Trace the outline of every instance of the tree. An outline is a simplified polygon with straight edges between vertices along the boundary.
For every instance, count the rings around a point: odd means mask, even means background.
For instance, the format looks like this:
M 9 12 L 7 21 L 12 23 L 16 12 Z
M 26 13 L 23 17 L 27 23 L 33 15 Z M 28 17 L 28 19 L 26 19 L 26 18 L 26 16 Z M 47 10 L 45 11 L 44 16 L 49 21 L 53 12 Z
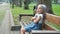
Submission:
M 22 7 L 22 0 L 20 0 L 20 7 Z
M 51 0 L 38 0 L 37 6 L 39 4 L 45 4 L 47 7 L 47 12 L 53 14 L 51 2 Z
M 12 8 L 14 8 L 14 0 L 12 0 Z
M 54 0 L 55 4 L 59 3 L 58 2 L 58 0 Z
M 29 9 L 29 5 L 28 7 L 29 3 L 28 5 L 28 0 L 24 0 L 24 9 Z
M 15 6 L 19 6 L 19 2 L 20 4 L 19 0 L 15 0 L 15 2 L 13 2 L 17 5 Z
M 12 1 L 12 0 L 9 0 L 11 5 Z

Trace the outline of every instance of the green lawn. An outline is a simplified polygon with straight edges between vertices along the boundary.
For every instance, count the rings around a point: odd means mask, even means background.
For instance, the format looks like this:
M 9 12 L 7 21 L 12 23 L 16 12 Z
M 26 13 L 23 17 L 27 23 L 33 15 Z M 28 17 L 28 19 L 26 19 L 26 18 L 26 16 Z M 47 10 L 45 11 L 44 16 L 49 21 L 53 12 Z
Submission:
M 33 6 L 36 4 L 30 4 L 29 7 L 31 9 L 27 10 L 24 10 L 22 6 L 21 8 L 19 7 L 15 7 L 13 10 L 12 8 L 12 12 L 14 19 L 14 21 L 17 26 L 18 22 L 18 18 L 19 14 L 33 14 Z M 52 4 L 52 8 L 54 13 L 55 14 L 59 16 L 60 16 L 60 5 L 56 4 Z M 52 25 L 55 27 L 57 27 L 57 29 L 60 29 L 59 27 L 60 27 L 60 26 L 55 25 L 55 24 Z
M 54 14 L 56 14 L 56 15 L 60 16 L 60 5 L 56 4 L 53 4 L 52 6 Z
M 33 14 L 33 11 L 31 6 L 29 10 L 23 10 L 25 9 L 18 7 L 14 7 L 16 8 L 12 9 L 12 12 L 14 19 L 15 24 L 18 24 L 18 18 L 19 14 Z
M 47 25 L 48 23 L 48 25 L 53 27 L 59 30 L 60 30 L 60 26 L 57 25 L 51 22 L 46 22 Z

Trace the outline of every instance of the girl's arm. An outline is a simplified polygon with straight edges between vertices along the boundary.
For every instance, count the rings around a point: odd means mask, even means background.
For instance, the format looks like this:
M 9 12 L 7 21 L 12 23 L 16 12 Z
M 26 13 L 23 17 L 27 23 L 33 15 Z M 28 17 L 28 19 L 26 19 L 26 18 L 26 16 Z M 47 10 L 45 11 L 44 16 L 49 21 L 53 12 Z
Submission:
M 40 15 L 38 19 L 37 17 L 34 21 L 36 23 L 38 23 L 40 21 L 41 17 Z
M 32 21 L 36 19 L 35 17 L 32 17 L 31 21 L 32 19 Z

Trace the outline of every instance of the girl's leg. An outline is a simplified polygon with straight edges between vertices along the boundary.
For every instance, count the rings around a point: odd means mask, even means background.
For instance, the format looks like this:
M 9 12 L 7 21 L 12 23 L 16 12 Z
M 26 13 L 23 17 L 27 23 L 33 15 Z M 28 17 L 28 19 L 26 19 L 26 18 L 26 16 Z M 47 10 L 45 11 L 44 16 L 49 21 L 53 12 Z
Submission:
M 19 33 L 24 34 L 25 34 L 25 31 L 27 31 L 23 28 L 21 28 L 21 32 Z
M 21 34 L 25 34 L 26 30 L 28 32 L 31 32 L 31 28 L 34 27 L 34 23 L 32 21 L 32 23 L 26 26 L 21 28 Z M 31 27 L 31 25 L 32 25 L 32 26 Z

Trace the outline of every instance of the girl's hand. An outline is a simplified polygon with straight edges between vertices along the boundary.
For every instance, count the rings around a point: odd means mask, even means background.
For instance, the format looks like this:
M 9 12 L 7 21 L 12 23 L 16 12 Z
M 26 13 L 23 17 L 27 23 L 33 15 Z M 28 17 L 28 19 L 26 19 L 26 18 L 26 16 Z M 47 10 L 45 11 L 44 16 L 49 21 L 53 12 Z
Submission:
M 37 18 L 33 17 L 32 18 L 31 20 L 35 20 Z

